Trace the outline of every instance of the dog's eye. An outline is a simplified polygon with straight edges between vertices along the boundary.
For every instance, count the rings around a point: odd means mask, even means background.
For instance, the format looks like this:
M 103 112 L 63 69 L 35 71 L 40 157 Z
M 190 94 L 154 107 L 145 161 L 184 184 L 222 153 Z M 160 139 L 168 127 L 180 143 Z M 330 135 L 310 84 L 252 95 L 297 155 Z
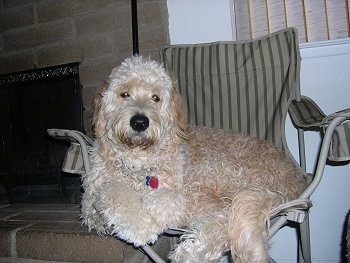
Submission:
M 152 98 L 153 101 L 158 102 L 160 101 L 160 99 L 157 95 L 153 95 Z
M 124 92 L 119 95 L 123 98 L 127 98 L 131 96 L 130 95 L 128 92 Z

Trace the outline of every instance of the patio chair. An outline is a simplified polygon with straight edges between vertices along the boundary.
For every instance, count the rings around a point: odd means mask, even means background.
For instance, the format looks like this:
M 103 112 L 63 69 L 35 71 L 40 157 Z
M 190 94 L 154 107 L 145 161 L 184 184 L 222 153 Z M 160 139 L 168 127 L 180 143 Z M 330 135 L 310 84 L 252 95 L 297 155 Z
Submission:
M 308 215 L 311 204 L 310 197 L 317 187 L 322 177 L 328 154 L 335 160 L 349 160 L 349 143 L 345 143 L 350 130 L 350 109 L 343 111 L 327 117 L 312 100 L 300 94 L 299 86 L 300 66 L 300 56 L 296 29 L 289 28 L 257 39 L 243 42 L 219 42 L 203 44 L 183 45 L 174 45 L 163 48 L 161 56 L 166 69 L 178 82 L 180 91 L 182 95 L 189 122 L 193 124 L 235 130 L 273 143 L 286 155 L 294 159 L 289 150 L 285 136 L 285 124 L 288 111 L 297 129 L 300 151 L 300 165 L 305 170 L 305 155 L 303 129 L 318 129 L 325 132 L 315 175 L 309 175 L 310 181 L 309 185 L 299 198 L 275 208 L 270 212 L 271 224 L 269 230 L 270 239 L 282 227 L 291 222 L 297 229 L 299 233 L 299 262 L 311 262 L 310 239 Z M 76 152 L 70 156 L 84 156 L 83 161 L 80 165 L 84 165 L 85 172 L 90 171 L 87 150 L 87 145 L 83 135 L 75 131 L 52 129 L 48 133 L 54 137 L 65 138 L 73 138 L 74 143 L 79 143 L 82 147 L 72 147 L 71 150 Z M 156 262 L 165 262 L 148 246 L 143 246 L 143 251 Z M 172 235 L 181 234 L 182 231 L 170 229 L 167 233 Z M 82 171 L 82 167 L 77 167 L 77 171 Z

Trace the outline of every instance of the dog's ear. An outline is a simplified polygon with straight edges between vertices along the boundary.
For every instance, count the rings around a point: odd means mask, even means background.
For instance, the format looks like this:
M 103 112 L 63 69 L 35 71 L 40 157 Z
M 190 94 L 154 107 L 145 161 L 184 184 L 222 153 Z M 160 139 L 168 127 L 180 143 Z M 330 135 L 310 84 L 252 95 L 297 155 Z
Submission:
M 173 125 L 176 129 L 176 132 L 178 136 L 184 139 L 188 139 L 187 128 L 187 119 L 185 114 L 184 109 L 182 98 L 179 92 L 177 82 L 173 80 L 172 83 L 172 90 L 170 106 L 171 107 L 172 115 L 171 113 Z
M 106 121 L 103 112 L 102 105 L 101 105 L 103 94 L 107 89 L 108 88 L 108 84 L 105 80 L 99 87 L 96 92 L 93 103 L 94 110 L 93 113 L 92 126 L 94 133 L 95 137 L 99 138 L 102 137 L 105 132 L 106 125 Z

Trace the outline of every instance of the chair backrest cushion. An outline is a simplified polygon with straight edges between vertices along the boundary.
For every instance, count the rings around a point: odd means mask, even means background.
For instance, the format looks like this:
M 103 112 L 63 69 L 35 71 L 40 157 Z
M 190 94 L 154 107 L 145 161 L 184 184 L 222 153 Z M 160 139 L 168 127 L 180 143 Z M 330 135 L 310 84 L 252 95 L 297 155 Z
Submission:
M 200 44 L 172 45 L 164 48 L 161 55 L 166 69 L 178 82 L 180 91 L 182 95 L 186 109 L 189 122 L 196 125 L 232 129 L 262 139 L 269 140 L 282 150 L 284 149 L 282 138 L 284 131 L 284 123 L 291 97 L 299 86 L 300 56 L 296 29 L 290 28 L 256 39 L 243 42 L 220 42 Z

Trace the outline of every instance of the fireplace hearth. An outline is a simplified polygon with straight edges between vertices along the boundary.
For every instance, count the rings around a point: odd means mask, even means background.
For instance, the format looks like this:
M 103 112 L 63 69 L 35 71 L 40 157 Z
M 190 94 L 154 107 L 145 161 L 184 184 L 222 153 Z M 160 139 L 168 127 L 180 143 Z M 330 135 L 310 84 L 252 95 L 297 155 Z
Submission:
M 82 89 L 79 77 L 79 62 L 62 65 L 0 75 L 0 139 L 1 143 L 0 156 L 0 184 L 11 202 L 21 203 L 36 202 L 40 203 L 51 202 L 60 202 L 64 203 L 78 201 L 72 199 L 79 184 L 79 177 L 65 174 L 60 170 L 68 144 L 62 141 L 51 138 L 47 133 L 48 128 L 74 129 L 84 132 L 82 114 L 83 110 L 81 93 Z

